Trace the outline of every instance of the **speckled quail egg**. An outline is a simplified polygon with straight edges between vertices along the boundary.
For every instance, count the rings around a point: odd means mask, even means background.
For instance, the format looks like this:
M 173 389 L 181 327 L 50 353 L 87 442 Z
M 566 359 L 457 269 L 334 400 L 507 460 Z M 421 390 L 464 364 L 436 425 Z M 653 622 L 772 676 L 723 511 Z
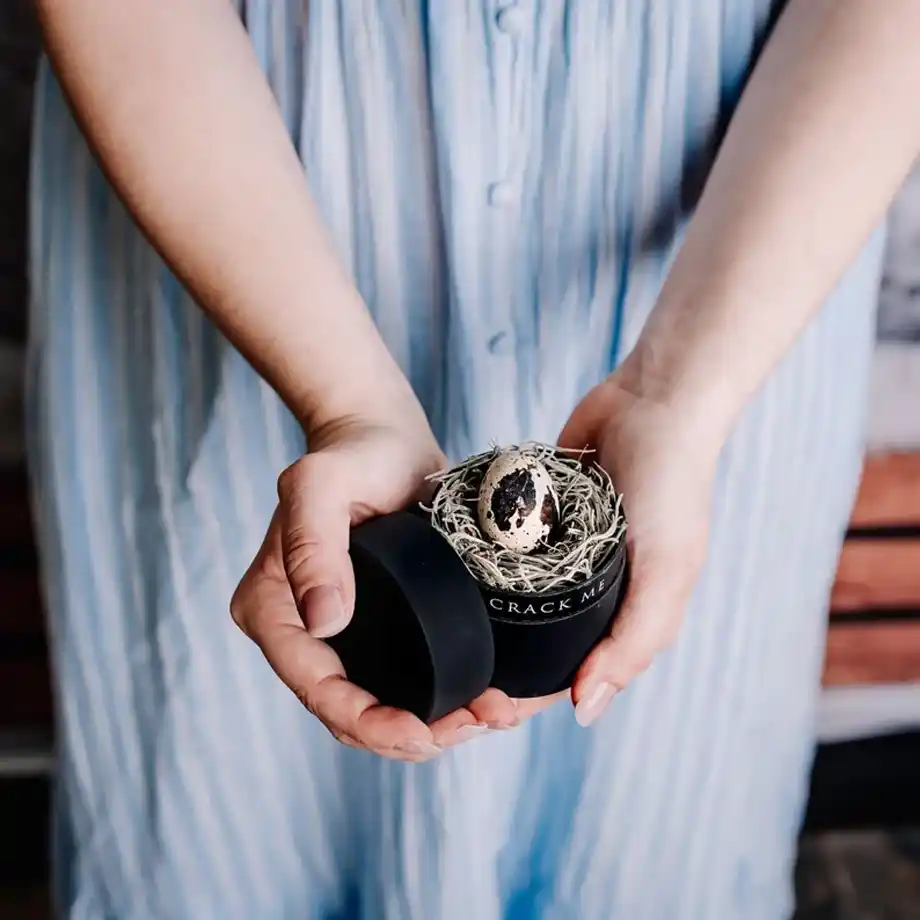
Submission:
M 556 526 L 559 516 L 558 498 L 551 477 L 545 466 L 536 458 L 517 451 L 508 451 L 497 456 L 486 470 L 479 492 L 477 510 L 480 527 L 485 536 L 501 547 L 521 553 L 529 553 L 551 534 Z

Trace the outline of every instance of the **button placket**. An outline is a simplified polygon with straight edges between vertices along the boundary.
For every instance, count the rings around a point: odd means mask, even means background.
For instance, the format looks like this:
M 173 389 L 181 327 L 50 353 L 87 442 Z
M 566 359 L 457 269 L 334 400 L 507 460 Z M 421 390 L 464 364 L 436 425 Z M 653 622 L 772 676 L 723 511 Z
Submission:
M 509 217 L 495 215 L 496 228 L 501 228 L 505 219 L 511 219 L 520 194 L 520 154 L 515 148 L 520 145 L 520 93 L 517 86 L 523 64 L 521 56 L 526 54 L 525 35 L 528 30 L 530 12 L 523 3 L 505 0 L 496 4 L 493 22 L 497 34 L 494 62 L 497 98 L 496 120 L 497 172 L 495 179 L 485 190 L 488 205 L 493 209 L 509 212 Z M 513 267 L 502 252 L 495 250 L 490 254 L 496 265 L 496 286 L 492 293 L 493 309 L 497 308 L 491 331 L 486 333 L 486 351 L 489 357 L 489 377 L 494 379 L 489 391 L 506 393 L 511 400 L 503 406 L 509 425 L 517 413 L 512 393 L 516 390 L 512 382 L 516 357 L 516 338 L 514 328 L 514 312 Z M 499 242 L 509 238 L 500 233 Z
M 528 26 L 529 13 L 521 0 L 499 3 L 494 16 L 495 27 L 504 37 L 508 43 L 500 42 L 496 50 L 495 65 L 498 69 L 498 94 L 497 119 L 499 154 L 499 172 L 494 182 L 489 185 L 486 191 L 488 203 L 493 207 L 506 208 L 514 203 L 520 191 L 518 179 L 520 157 L 514 150 L 515 143 L 519 144 L 520 124 L 519 98 L 515 90 L 521 63 L 518 59 L 521 52 L 519 41 Z

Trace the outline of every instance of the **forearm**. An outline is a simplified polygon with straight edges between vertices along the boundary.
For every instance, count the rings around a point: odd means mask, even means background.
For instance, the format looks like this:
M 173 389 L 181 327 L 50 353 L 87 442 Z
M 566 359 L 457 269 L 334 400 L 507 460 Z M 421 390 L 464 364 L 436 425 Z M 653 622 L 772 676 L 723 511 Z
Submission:
M 362 412 L 389 412 L 393 405 L 410 399 L 408 387 L 379 337 L 361 299 L 326 239 L 296 154 L 241 24 L 228 0 L 39 0 L 38 7 L 51 60 L 91 145 L 110 180 L 145 233 L 210 317 L 280 394 L 301 420 L 311 425 Z
M 878 223 L 920 150 L 920 52 L 920 1 L 911 0 L 792 0 L 755 70 L 722 147 L 684 243 L 635 352 L 627 360 L 626 374 L 664 399 L 677 402 L 700 425 L 709 425 L 724 436 L 743 406 L 811 318 Z

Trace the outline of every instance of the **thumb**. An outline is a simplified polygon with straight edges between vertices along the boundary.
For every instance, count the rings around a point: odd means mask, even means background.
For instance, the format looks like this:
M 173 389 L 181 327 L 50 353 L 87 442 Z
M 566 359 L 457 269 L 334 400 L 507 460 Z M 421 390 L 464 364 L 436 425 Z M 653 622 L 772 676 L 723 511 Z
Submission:
M 283 564 L 297 608 L 307 630 L 315 638 L 326 638 L 341 632 L 349 622 L 354 608 L 354 576 L 348 551 L 351 520 L 347 468 L 344 458 L 328 458 L 319 453 L 301 458 L 281 474 L 278 484 L 281 542 Z
M 559 435 L 557 440 L 560 447 L 568 449 L 581 450 L 587 447 L 593 447 L 597 432 L 601 422 L 604 418 L 604 408 L 602 400 L 598 398 L 598 388 L 594 388 L 578 404 L 573 411 Z

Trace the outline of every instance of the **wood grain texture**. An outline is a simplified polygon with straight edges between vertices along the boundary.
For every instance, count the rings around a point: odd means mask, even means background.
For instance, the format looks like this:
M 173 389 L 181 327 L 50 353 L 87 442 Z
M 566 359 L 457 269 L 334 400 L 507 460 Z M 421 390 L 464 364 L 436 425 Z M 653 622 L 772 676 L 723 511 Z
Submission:
M 868 455 L 866 459 L 857 500 L 852 515 L 851 526 L 859 528 L 910 526 L 920 527 L 920 451 Z M 918 411 L 920 411 L 920 397 L 918 397 Z
M 920 622 L 875 622 L 871 623 L 838 623 L 829 630 L 823 680 L 824 687 L 834 686 L 920 682 Z
M 860 539 L 850 538 L 843 546 L 831 599 L 831 609 L 836 612 L 870 609 L 920 609 L 920 539 Z

